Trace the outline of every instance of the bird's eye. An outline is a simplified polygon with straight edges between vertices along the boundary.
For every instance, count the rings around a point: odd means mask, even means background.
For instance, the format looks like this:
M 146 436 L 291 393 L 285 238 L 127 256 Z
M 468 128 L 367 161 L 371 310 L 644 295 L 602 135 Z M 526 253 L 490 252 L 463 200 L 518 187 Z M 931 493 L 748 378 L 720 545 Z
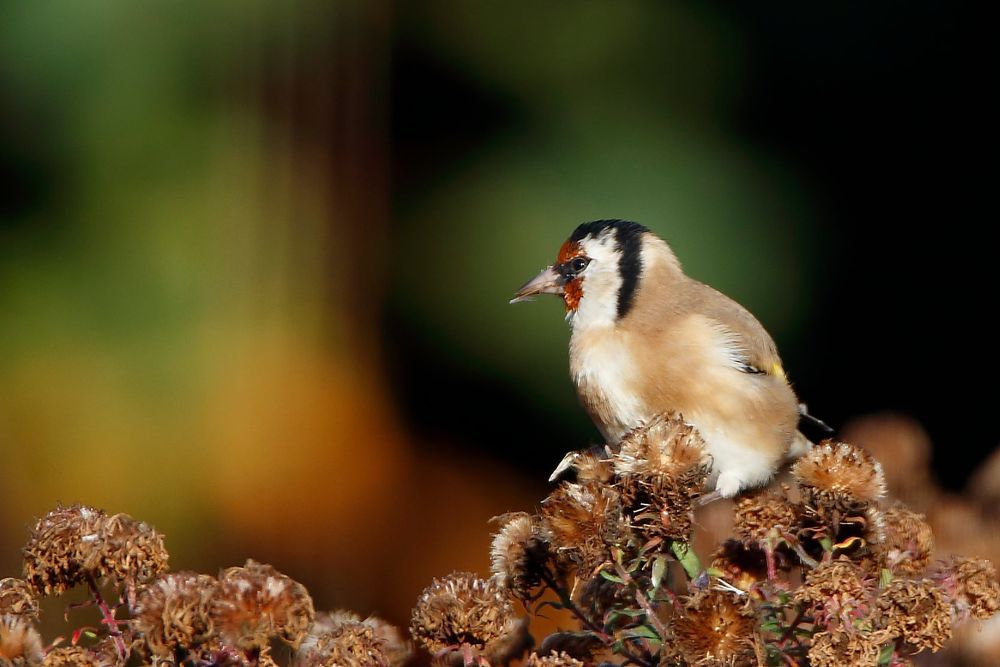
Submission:
M 573 273 L 580 273 L 586 268 L 589 263 L 589 258 L 583 257 L 576 257 L 570 262 L 570 267 Z

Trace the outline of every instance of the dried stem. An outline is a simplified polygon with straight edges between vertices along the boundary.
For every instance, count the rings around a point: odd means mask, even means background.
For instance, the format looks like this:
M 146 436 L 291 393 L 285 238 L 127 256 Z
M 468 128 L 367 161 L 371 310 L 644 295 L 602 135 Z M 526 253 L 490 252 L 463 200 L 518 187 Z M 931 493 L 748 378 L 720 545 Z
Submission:
M 669 631 L 658 616 L 643 591 L 637 586 L 635 586 L 635 598 L 638 604 L 643 608 L 650 623 L 660 635 L 661 641 L 665 641 L 670 635 Z M 634 580 L 624 567 L 619 563 L 615 562 L 615 566 L 618 576 L 628 585 L 635 585 Z
M 583 612 L 576 604 L 565 590 L 547 570 L 542 573 L 541 577 L 545 584 L 559 596 L 561 604 L 573 614 L 585 627 L 596 635 L 600 641 L 610 648 L 615 644 L 607 633 Z M 643 667 L 655 667 L 655 663 L 637 656 L 627 649 L 623 643 L 619 652 L 630 661 Z
M 109 633 L 115 645 L 119 658 L 124 661 L 128 656 L 128 650 L 126 646 L 113 611 L 108 606 L 102 596 L 96 581 L 92 574 L 88 574 L 87 579 L 91 592 L 94 596 L 94 600 L 102 613 L 102 623 L 106 625 Z

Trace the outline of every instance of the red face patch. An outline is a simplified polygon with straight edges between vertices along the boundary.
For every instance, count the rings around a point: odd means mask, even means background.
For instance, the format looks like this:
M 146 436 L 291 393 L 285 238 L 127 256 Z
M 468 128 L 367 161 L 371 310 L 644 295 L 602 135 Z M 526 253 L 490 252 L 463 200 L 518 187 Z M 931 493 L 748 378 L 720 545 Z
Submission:
M 567 312 L 572 312 L 576 310 L 583 295 L 582 280 L 575 278 L 565 283 L 563 296 L 565 305 Z
M 582 281 L 577 278 L 570 278 L 564 286 L 563 298 L 567 312 L 572 312 L 576 310 L 583 295 Z M 558 264 L 563 264 L 582 254 L 579 243 L 568 240 L 560 247 L 556 262 Z
M 556 262 L 558 264 L 567 262 L 576 256 L 580 254 L 580 247 L 578 242 L 568 240 L 561 245 Z

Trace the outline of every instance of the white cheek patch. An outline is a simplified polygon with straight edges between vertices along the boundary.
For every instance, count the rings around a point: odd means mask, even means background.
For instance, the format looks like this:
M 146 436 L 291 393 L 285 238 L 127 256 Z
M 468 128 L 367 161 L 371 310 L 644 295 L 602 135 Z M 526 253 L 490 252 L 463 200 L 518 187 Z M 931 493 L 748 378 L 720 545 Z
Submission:
M 581 243 L 582 252 L 592 260 L 581 276 L 583 295 L 576 310 L 569 313 L 568 318 L 574 329 L 613 326 L 617 319 L 617 311 L 618 295 L 622 285 L 622 281 L 619 271 L 620 254 L 617 249 L 614 234 L 606 233 L 600 237 L 584 239 Z

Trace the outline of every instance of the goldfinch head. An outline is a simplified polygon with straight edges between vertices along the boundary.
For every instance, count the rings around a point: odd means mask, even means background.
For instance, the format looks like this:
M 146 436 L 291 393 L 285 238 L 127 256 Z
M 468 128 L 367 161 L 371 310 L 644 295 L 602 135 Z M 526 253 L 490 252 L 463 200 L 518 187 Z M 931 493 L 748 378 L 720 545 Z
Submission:
M 511 302 L 516 303 L 537 294 L 549 293 L 562 295 L 568 319 L 573 323 L 612 324 L 627 314 L 632 306 L 641 275 L 643 238 L 650 233 L 647 228 L 637 223 L 623 220 L 599 220 L 581 224 L 561 246 L 555 263 L 547 267 L 518 290 Z

